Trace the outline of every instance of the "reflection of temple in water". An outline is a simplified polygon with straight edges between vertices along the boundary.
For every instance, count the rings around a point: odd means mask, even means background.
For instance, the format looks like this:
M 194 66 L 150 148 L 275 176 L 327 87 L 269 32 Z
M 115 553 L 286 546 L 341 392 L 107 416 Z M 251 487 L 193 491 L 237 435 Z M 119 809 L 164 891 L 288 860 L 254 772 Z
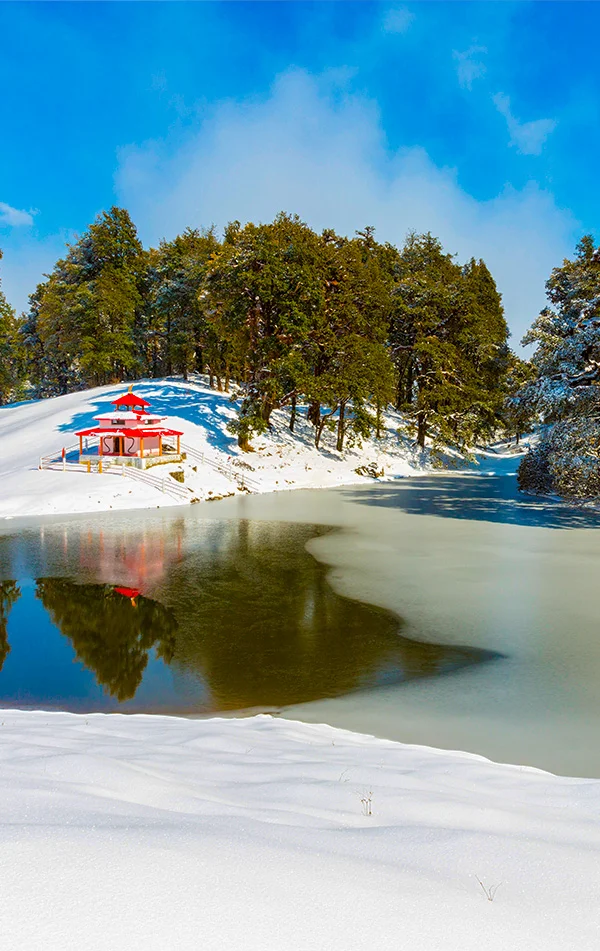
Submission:
M 71 574 L 75 571 L 84 578 L 93 577 L 94 581 L 109 584 L 118 584 L 143 591 L 162 578 L 172 564 L 181 559 L 184 549 L 185 519 L 171 519 L 166 526 L 161 523 L 136 530 L 129 524 L 119 529 L 114 526 L 82 529 L 69 526 L 59 530 L 42 528 L 40 535 L 42 558 L 39 574 Z
M 19 556 L 37 580 L 36 596 L 55 625 L 71 644 L 79 661 L 93 673 L 106 696 L 85 709 L 114 709 L 117 702 L 132 701 L 144 679 L 144 705 L 137 710 L 166 709 L 159 694 L 154 704 L 146 686 L 150 668 L 152 688 L 159 692 L 167 679 L 172 712 L 200 712 L 286 705 L 441 674 L 488 658 L 486 652 L 419 642 L 402 636 L 403 621 L 388 611 L 339 596 L 327 581 L 327 570 L 307 553 L 305 544 L 324 530 L 316 526 L 237 520 L 210 520 L 189 516 L 182 518 L 144 519 L 137 529 L 129 518 L 94 524 L 69 523 L 18 539 Z

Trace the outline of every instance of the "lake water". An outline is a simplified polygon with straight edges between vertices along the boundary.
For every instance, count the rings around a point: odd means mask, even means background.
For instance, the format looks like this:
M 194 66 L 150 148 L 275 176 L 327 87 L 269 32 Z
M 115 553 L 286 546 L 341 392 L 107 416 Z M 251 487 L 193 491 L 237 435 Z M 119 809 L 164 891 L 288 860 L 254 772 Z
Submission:
M 568 774 L 600 776 L 600 634 L 598 599 L 600 568 L 599 513 L 517 495 L 513 462 L 498 461 L 496 468 L 335 490 L 291 492 L 228 499 L 185 510 L 83 517 L 26 526 L 5 522 L 0 540 L 0 661 L 0 705 L 54 709 L 204 713 L 253 708 L 275 709 L 290 717 L 333 724 L 403 741 L 472 751 L 503 761 L 537 766 Z
M 403 621 L 391 611 L 339 596 L 327 582 L 325 568 L 306 552 L 306 544 L 326 531 L 318 526 L 244 520 L 211 520 L 194 515 L 158 518 L 154 515 L 70 520 L 60 527 L 52 523 L 0 539 L 0 705 L 86 711 L 210 713 L 247 708 L 271 708 L 429 676 L 437 676 L 493 656 L 476 649 L 422 643 L 403 637 Z

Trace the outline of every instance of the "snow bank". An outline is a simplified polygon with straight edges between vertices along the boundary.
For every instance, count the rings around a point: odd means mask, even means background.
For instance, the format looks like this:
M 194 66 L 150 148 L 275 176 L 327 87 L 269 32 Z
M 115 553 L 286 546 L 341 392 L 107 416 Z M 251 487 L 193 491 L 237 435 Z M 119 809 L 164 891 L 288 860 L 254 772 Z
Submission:
M 309 725 L 269 718 L 191 720 L 154 716 L 78 715 L 0 711 L 1 800 L 0 829 L 3 870 L 1 948 L 53 951 L 199 951 L 234 949 L 272 951 L 476 951 L 598 949 L 600 782 L 561 778 L 537 770 L 498 765 L 472 755 L 405 746 L 320 725 Z M 494 891 L 494 901 L 488 901 L 478 880 Z
M 253 440 L 254 453 L 241 453 L 227 427 L 236 414 L 228 394 L 215 392 L 201 381 L 165 380 L 138 381 L 134 390 L 152 403 L 152 409 L 167 418 L 167 426 L 184 431 L 183 442 L 205 456 L 206 465 L 191 456 L 184 465 L 160 466 L 149 470 L 162 476 L 172 469 L 182 467 L 191 498 L 202 500 L 239 492 L 235 472 L 249 478 L 255 491 L 331 486 L 366 481 L 354 471 L 360 466 L 372 464 L 388 476 L 408 475 L 420 471 L 418 458 L 408 441 L 398 437 L 399 415 L 391 413 L 386 417 L 384 437 L 338 453 L 333 447 L 333 434 L 325 433 L 320 452 L 313 447 L 313 427 L 299 416 L 294 435 L 288 431 L 288 414 L 277 410 L 273 415 L 273 432 Z M 71 513 L 182 504 L 154 487 L 107 474 L 38 470 L 39 458 L 76 443 L 75 431 L 95 425 L 93 417 L 126 389 L 123 384 L 69 394 L 65 396 L 0 408 L 0 517 Z M 209 466 L 209 461 L 227 466 L 231 473 L 225 475 Z

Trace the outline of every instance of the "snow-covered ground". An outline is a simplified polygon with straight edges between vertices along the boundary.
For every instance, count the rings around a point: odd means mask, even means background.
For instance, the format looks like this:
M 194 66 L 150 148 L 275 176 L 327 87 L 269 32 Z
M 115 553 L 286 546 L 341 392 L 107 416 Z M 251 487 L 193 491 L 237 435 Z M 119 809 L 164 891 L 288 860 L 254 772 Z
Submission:
M 600 782 L 561 778 L 537 770 L 493 764 L 476 756 L 401 745 L 324 726 L 302 724 L 269 718 L 193 720 L 147 716 L 49 714 L 0 712 L 2 901 L 0 947 L 5 951 L 230 951 L 530 951 L 596 951 L 600 944 Z
M 365 476 L 356 474 L 356 467 L 372 464 L 387 476 L 408 475 L 422 470 L 424 464 L 408 440 L 397 436 L 401 420 L 396 413 L 387 414 L 384 439 L 365 441 L 363 445 L 337 453 L 333 434 L 325 432 L 319 452 L 313 446 L 314 430 L 301 413 L 298 417 L 294 435 L 288 431 L 289 412 L 275 411 L 272 432 L 253 440 L 254 453 L 240 453 L 236 441 L 226 427 L 236 414 L 229 395 L 211 390 L 204 382 L 167 379 L 134 383 L 134 390 L 152 403 L 152 409 L 167 418 L 167 426 L 184 431 L 183 442 L 204 455 L 205 459 L 231 468 L 232 476 L 224 475 L 190 455 L 185 464 L 155 467 L 148 471 L 168 479 L 168 469 L 182 469 L 190 498 L 201 500 L 239 492 L 234 473 L 242 473 L 257 491 L 330 486 L 365 481 Z M 76 444 L 75 431 L 96 425 L 93 417 L 126 389 L 123 383 L 70 394 L 61 397 L 0 408 L 0 517 L 29 516 L 172 505 L 179 503 L 155 487 L 115 475 L 38 469 L 39 458 Z
M 1 872 L 0 951 L 230 951 L 585 951 L 600 948 L 600 782 L 559 777 L 530 768 L 500 765 L 473 755 L 401 744 L 323 726 L 267 717 L 197 720 L 156 716 L 84 715 L 0 710 L 0 854 Z M 185 430 L 185 442 L 213 461 L 240 466 L 261 491 L 364 481 L 354 469 L 370 463 L 389 476 L 417 473 L 419 464 L 408 443 L 397 437 L 398 417 L 388 416 L 386 437 L 338 455 L 326 434 L 321 453 L 312 448 L 312 428 L 300 419 L 294 436 L 287 430 L 287 414 L 275 413 L 273 433 L 254 441 L 256 452 L 243 456 L 226 428 L 235 411 L 228 398 L 198 382 L 142 381 L 135 387 L 174 428 Z M 176 504 L 155 488 L 115 476 L 37 469 L 38 457 L 72 444 L 74 431 L 92 425 L 92 417 L 124 388 L 116 386 L 0 409 L 0 517 Z M 184 466 L 186 483 L 198 499 L 238 492 L 235 481 L 192 459 Z

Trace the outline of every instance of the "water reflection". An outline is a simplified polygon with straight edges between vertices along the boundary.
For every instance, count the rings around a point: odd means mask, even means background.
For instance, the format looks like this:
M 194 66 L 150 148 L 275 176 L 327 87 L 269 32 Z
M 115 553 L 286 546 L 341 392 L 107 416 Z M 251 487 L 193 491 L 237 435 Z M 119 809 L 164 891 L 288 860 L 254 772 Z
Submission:
M 37 580 L 36 594 L 46 609 L 53 623 L 72 643 L 79 661 L 95 673 L 97 683 L 106 689 L 111 696 L 122 702 L 133 698 L 140 684 L 148 662 L 150 649 L 156 648 L 156 655 L 168 664 L 173 658 L 177 623 L 171 611 L 160 604 L 142 596 L 133 589 L 119 589 L 104 585 L 78 584 L 66 579 L 47 578 Z
M 0 672 L 10 649 L 8 641 L 7 626 L 8 616 L 13 604 L 20 598 L 20 590 L 16 582 L 11 580 L 0 582 Z
M 16 581 L 8 580 L 0 588 L 0 661 L 6 660 L 0 679 L 0 702 L 79 710 L 127 709 L 132 710 L 198 712 L 279 706 L 426 676 L 434 676 L 492 657 L 485 651 L 420 643 L 402 636 L 403 621 L 390 612 L 339 596 L 327 583 L 326 570 L 305 551 L 306 542 L 325 530 L 315 526 L 243 521 L 214 521 L 189 518 L 151 522 L 136 531 L 117 521 L 99 530 L 76 522 L 65 529 L 16 536 L 3 545 L 0 568 L 17 578 L 36 579 L 24 586 L 18 610 L 10 611 L 20 595 Z M 43 605 L 46 626 L 30 620 Z M 7 625 L 14 652 L 8 657 Z

